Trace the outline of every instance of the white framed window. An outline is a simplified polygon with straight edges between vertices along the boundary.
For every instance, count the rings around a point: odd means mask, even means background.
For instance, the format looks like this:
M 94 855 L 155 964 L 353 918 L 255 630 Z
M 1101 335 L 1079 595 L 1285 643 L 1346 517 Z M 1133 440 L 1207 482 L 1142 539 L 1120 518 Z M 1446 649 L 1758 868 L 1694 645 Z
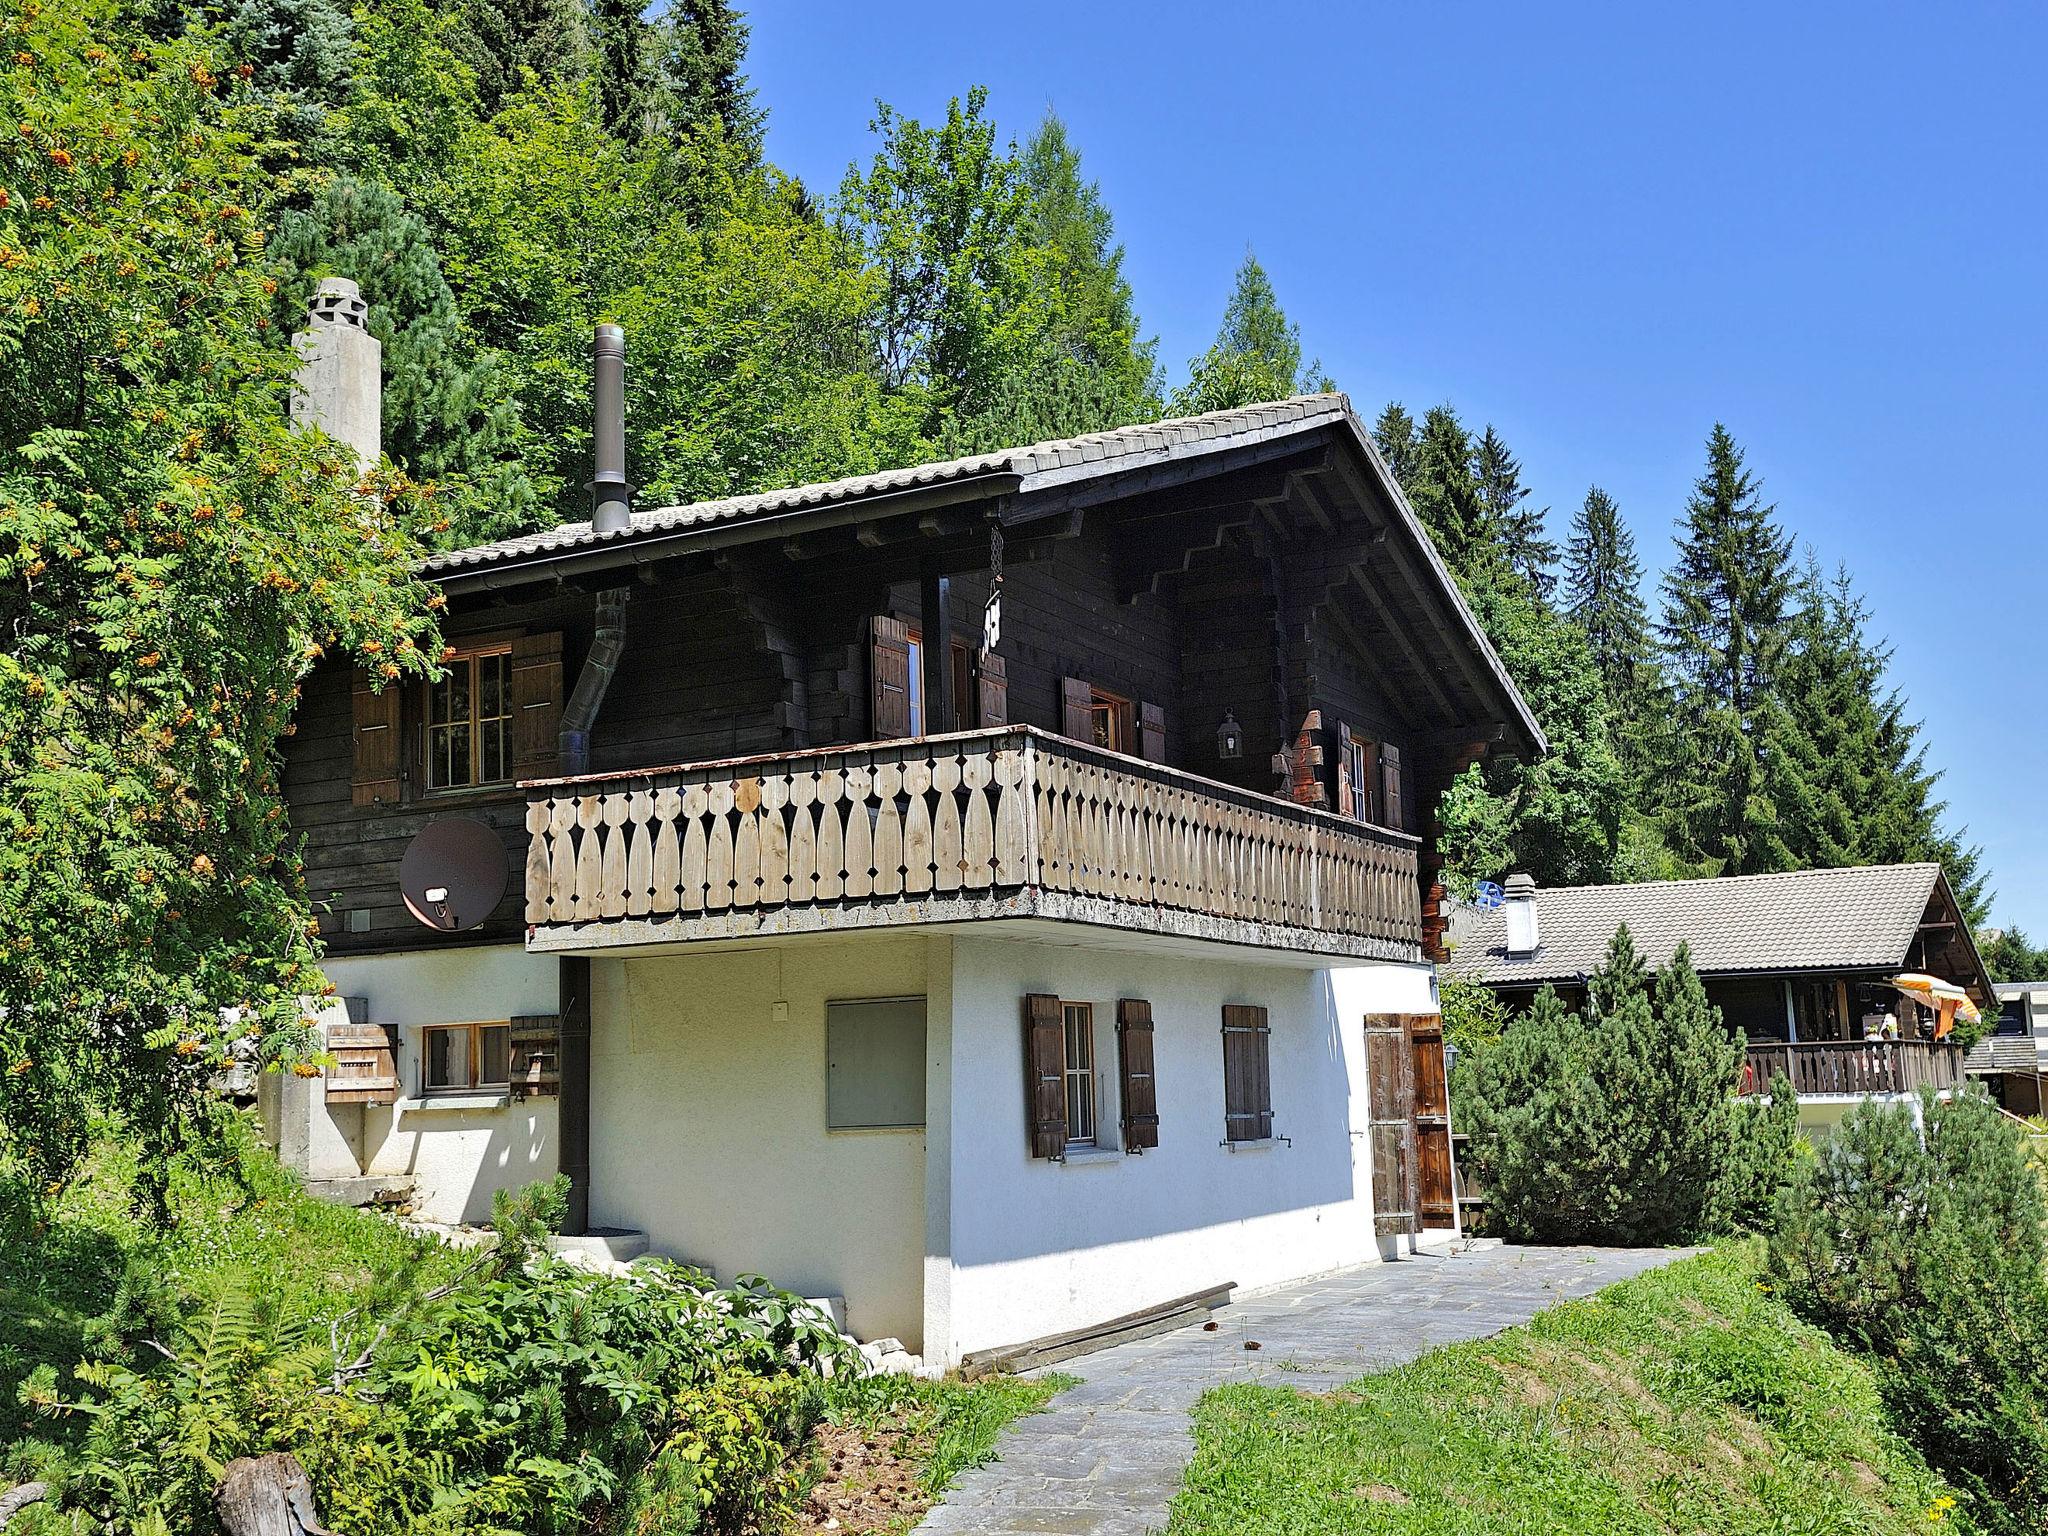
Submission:
M 1062 1002 L 1062 1012 L 1065 1041 L 1065 1103 L 1068 1146 L 1097 1146 L 1097 1086 L 1095 1066 L 1093 1008 L 1089 1003 Z
M 510 1021 L 427 1026 L 420 1033 L 420 1085 L 422 1096 L 510 1087 Z

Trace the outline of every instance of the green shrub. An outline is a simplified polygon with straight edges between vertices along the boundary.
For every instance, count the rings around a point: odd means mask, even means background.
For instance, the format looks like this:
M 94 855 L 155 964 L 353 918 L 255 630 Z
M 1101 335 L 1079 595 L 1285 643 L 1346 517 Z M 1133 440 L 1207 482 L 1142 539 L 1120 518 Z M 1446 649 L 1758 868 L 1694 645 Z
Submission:
M 1894 1424 L 1957 1486 L 1975 1495 L 1973 1514 L 1988 1531 L 2048 1533 L 2048 1277 L 2044 1277 L 2044 1196 L 2019 1134 L 1982 1093 L 1974 1089 L 1946 1102 L 1927 1095 L 1917 1107 L 1871 1102 L 1857 1108 L 1786 1190 L 1769 1253 L 1769 1272 L 1795 1310 L 1869 1357 Z
M 1550 988 L 1458 1077 L 1460 1123 L 1471 1134 L 1471 1157 L 1489 1200 L 1489 1220 L 1513 1238 L 1556 1242 L 1659 1243 L 1695 1237 L 1714 1224 L 1737 1133 L 1733 1091 L 1740 1048 L 1709 1003 L 1685 948 L 1654 979 L 1647 975 L 1625 926 L 1617 932 L 1601 971 L 1590 979 L 1585 1012 L 1571 1011 Z
M 1807 1145 L 1799 1134 L 1797 1096 L 1784 1073 L 1774 1075 L 1767 1094 L 1738 1099 L 1733 1108 L 1729 1149 L 1716 1185 L 1713 1206 L 1713 1225 L 1722 1231 L 1760 1232 L 1768 1229 L 1801 1149 Z

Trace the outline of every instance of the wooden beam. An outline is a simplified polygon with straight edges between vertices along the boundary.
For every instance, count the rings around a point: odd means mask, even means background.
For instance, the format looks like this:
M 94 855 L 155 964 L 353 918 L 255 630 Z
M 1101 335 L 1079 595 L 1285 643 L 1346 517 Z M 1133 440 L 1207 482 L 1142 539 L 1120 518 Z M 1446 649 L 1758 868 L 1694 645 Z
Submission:
M 1390 709 L 1413 731 L 1417 718 L 1412 707 L 1411 692 L 1386 665 L 1380 654 L 1380 648 L 1372 643 L 1342 606 L 1332 603 L 1323 605 L 1320 610 L 1331 622 L 1341 637 L 1348 642 L 1356 661 L 1372 678 Z
M 1371 603 L 1383 628 L 1407 660 L 1411 670 L 1429 693 L 1444 716 L 1456 720 L 1466 713 L 1454 705 L 1438 679 L 1433 665 L 1426 659 L 1410 637 L 1404 619 L 1396 615 L 1387 599 L 1381 594 L 1367 568 L 1362 563 L 1351 567 L 1352 579 Z
M 924 724 L 926 734 L 948 733 L 958 728 L 954 719 L 952 675 L 952 634 L 949 580 L 936 564 L 928 564 L 920 575 Z

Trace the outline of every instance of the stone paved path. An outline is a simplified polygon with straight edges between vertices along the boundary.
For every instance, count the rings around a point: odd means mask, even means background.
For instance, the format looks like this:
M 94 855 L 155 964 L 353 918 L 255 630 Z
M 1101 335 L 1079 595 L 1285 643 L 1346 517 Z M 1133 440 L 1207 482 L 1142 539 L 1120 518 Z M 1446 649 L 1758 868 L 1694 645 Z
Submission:
M 1018 1420 L 1000 1438 L 997 1462 L 964 1475 L 917 1529 L 920 1536 L 1136 1536 L 1165 1529 L 1169 1507 L 1194 1448 L 1190 1414 L 1197 1399 L 1214 1385 L 1249 1380 L 1319 1392 L 1406 1362 L 1437 1345 L 1482 1337 L 1525 1322 L 1557 1301 L 1580 1296 L 1683 1255 L 1680 1250 L 1507 1247 L 1457 1255 L 1430 1254 L 1359 1268 L 1252 1297 L 1215 1313 L 1216 1333 L 1190 1328 L 1117 1346 L 1052 1368 L 1083 1381 L 1060 1395 L 1046 1412 Z

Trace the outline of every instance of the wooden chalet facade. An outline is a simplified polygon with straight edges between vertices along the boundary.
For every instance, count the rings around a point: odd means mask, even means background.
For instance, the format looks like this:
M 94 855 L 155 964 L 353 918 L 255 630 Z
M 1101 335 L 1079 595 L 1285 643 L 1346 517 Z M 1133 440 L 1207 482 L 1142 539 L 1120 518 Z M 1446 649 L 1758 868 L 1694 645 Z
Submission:
M 310 674 L 284 780 L 338 990 L 329 1033 L 382 1060 L 352 1061 L 340 1111 L 274 1110 L 310 1172 L 408 1177 L 426 1210 L 474 1219 L 495 1187 L 567 1171 L 574 1227 L 628 1229 L 673 1255 L 844 1298 L 856 1331 L 908 1339 L 934 1362 L 1123 1315 L 1215 1283 L 1264 1284 L 1371 1258 L 1455 1223 L 1430 958 L 1441 938 L 1430 811 L 1450 777 L 1484 752 L 1540 753 L 1543 740 L 1343 396 L 1314 396 L 826 484 L 600 519 L 432 558 L 425 572 L 445 595 L 446 678 L 384 689 L 334 663 Z M 400 864 L 423 830 L 456 817 L 490 829 L 510 876 L 495 908 L 443 933 L 407 908 Z M 599 499 L 623 496 L 623 476 L 600 456 Z

